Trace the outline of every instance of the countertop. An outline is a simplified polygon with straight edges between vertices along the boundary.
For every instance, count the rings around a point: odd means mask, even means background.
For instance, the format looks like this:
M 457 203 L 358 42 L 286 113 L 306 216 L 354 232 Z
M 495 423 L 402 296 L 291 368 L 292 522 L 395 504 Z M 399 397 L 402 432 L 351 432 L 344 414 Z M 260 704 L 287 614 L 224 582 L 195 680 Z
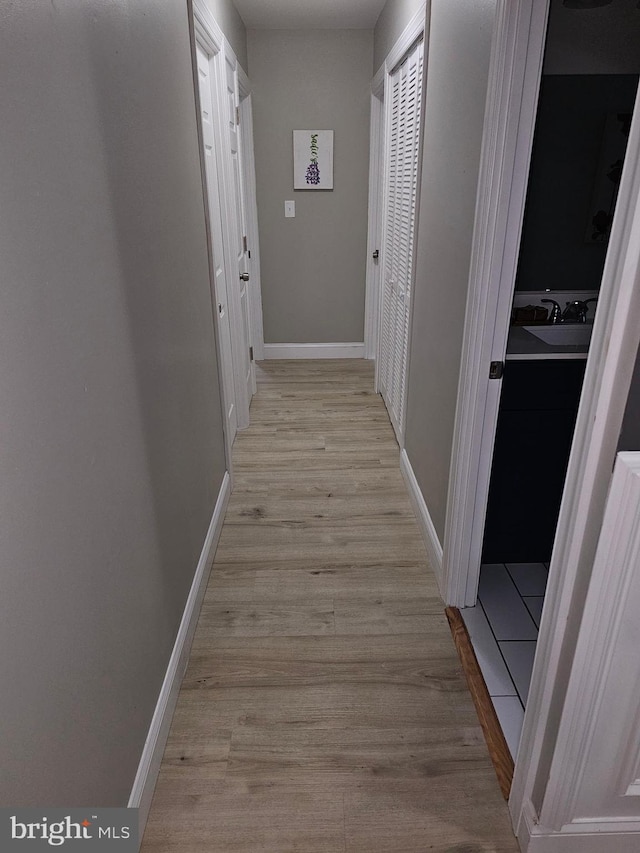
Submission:
M 511 325 L 509 331 L 506 355 L 506 360 L 532 360 L 555 359 L 587 359 L 589 344 L 561 346 L 548 344 L 541 340 L 521 326 Z

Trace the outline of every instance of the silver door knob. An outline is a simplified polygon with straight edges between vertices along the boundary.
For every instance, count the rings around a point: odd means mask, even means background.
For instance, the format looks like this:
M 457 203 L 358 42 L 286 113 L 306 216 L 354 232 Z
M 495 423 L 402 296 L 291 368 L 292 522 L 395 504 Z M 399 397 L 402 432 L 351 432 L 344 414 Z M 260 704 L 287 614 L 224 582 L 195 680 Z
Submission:
M 245 282 L 249 281 L 250 276 L 248 272 L 242 272 L 244 273 L 240 273 L 240 280 L 244 281 Z

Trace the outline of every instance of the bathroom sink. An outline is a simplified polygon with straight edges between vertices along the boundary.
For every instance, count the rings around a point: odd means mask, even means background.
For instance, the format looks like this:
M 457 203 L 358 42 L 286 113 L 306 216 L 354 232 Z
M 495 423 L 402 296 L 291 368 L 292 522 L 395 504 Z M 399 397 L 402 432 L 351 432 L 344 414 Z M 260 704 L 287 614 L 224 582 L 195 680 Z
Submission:
M 588 345 L 590 341 L 592 329 L 592 323 L 584 324 L 569 324 L 547 325 L 523 326 L 527 331 L 545 343 L 554 346 L 565 346 Z

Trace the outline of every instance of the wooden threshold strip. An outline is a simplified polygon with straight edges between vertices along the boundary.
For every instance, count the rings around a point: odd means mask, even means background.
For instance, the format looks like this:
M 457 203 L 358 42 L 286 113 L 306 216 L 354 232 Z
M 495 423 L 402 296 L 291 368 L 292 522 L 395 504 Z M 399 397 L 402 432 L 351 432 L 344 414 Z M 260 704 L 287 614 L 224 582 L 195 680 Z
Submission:
M 448 606 L 445 611 L 471 694 L 485 738 L 503 796 L 507 800 L 510 793 L 513 776 L 514 764 L 475 654 L 466 626 L 458 608 Z

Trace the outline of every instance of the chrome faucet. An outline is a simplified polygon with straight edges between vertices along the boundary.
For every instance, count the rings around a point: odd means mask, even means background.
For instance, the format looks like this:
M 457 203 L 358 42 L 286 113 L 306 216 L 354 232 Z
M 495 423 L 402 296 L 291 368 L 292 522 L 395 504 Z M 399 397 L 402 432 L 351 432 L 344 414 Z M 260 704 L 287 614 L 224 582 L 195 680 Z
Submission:
M 542 299 L 541 302 L 544 303 L 552 303 L 553 307 L 550 311 L 548 322 L 552 324 L 557 324 L 562 322 L 562 313 L 561 308 L 558 302 L 552 299 Z
M 564 312 L 562 314 L 562 323 L 577 323 L 581 324 L 586 323 L 586 317 L 588 310 L 588 303 L 597 301 L 597 298 L 593 298 L 586 300 L 575 300 L 567 302 Z

